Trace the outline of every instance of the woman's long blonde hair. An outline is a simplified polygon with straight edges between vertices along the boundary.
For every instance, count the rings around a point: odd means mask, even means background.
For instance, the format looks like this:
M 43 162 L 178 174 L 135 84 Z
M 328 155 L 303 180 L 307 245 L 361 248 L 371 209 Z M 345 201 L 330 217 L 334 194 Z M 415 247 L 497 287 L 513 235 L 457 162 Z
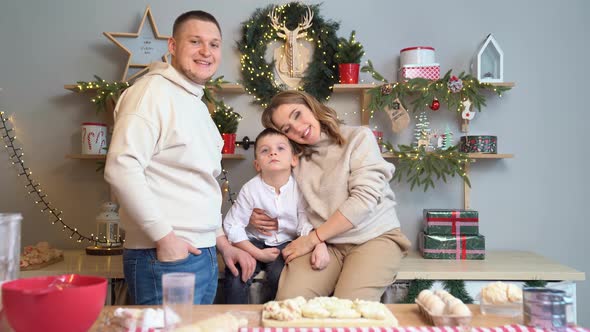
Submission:
M 286 104 L 297 104 L 307 106 L 311 111 L 314 116 L 319 122 L 322 131 L 327 133 L 330 137 L 334 139 L 338 145 L 342 146 L 345 142 L 345 138 L 341 135 L 339 125 L 344 122 L 338 119 L 336 111 L 329 107 L 322 104 L 314 97 L 302 91 L 291 90 L 278 93 L 272 98 L 267 108 L 264 110 L 261 118 L 262 124 L 265 128 L 272 128 L 281 131 L 276 127 L 272 121 L 272 115 L 279 106 Z M 309 158 L 314 151 L 309 146 L 297 144 L 297 148 L 305 157 Z

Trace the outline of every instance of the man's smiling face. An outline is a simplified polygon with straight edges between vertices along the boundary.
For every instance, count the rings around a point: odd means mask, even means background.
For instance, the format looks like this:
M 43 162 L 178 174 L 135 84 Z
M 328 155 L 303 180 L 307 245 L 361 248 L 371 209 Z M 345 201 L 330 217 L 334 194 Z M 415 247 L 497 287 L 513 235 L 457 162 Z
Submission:
M 169 50 L 172 55 L 172 65 L 189 79 L 198 84 L 204 85 L 215 73 L 219 65 L 221 58 L 221 34 L 215 23 L 194 19 L 190 19 L 183 23 L 176 35 L 171 38 L 168 43 Z

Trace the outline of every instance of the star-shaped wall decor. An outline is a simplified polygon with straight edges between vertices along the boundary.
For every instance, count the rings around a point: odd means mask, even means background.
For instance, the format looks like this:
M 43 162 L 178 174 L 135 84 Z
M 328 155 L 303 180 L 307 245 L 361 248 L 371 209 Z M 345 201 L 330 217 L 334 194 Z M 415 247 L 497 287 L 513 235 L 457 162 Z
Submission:
M 159 33 L 149 6 L 148 6 L 145 11 L 137 33 L 121 33 L 103 32 L 103 34 L 130 55 L 122 77 L 122 81 L 131 81 L 137 78 L 146 72 L 150 63 L 157 61 L 161 61 L 168 62 L 166 55 L 168 51 L 168 42 L 169 36 L 161 36 Z M 150 24 L 144 25 L 148 16 Z

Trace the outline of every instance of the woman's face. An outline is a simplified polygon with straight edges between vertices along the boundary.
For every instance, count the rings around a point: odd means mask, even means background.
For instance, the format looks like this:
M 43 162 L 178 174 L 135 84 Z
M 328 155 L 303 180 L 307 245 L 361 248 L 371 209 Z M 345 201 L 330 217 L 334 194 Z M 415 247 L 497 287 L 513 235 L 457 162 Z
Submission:
M 319 141 L 321 128 L 319 122 L 314 115 L 311 110 L 307 105 L 297 104 L 282 104 L 276 108 L 272 114 L 272 121 L 274 125 L 290 139 L 295 142 L 305 145 L 311 145 L 315 144 Z

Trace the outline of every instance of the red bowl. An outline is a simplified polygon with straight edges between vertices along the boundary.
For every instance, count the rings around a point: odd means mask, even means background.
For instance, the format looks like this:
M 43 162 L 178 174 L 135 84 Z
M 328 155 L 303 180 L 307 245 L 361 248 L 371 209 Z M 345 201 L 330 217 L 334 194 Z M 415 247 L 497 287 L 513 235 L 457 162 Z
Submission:
M 2 304 L 7 320 L 15 332 L 44 331 L 48 332 L 81 331 L 87 331 L 96 320 L 105 303 L 107 287 L 107 282 L 105 278 L 72 274 L 55 276 L 37 277 L 13 280 L 2 284 Z

